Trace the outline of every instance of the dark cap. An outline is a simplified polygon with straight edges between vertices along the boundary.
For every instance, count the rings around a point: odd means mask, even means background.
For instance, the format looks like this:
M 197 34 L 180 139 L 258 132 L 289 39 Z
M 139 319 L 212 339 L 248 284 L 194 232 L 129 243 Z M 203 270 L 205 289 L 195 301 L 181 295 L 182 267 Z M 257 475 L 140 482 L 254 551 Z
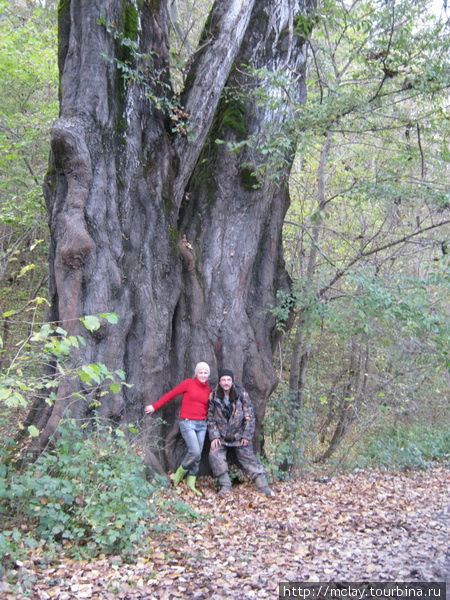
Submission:
M 234 382 L 234 374 L 232 370 L 224 368 L 220 370 L 218 375 L 219 381 L 223 376 L 227 376 L 231 377 Z

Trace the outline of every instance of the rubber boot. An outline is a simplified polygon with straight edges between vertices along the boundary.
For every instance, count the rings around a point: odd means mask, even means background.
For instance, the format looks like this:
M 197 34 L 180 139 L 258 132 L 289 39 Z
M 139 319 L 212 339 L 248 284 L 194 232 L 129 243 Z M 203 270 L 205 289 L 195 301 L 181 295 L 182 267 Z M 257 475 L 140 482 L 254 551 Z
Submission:
M 179 484 L 185 476 L 187 472 L 184 468 L 180 465 L 177 470 L 174 474 L 172 481 L 174 486 L 178 486 Z
M 227 472 L 225 473 L 224 473 L 218 477 L 218 481 L 221 487 L 218 493 L 219 496 L 223 496 L 231 491 L 231 487 L 232 487 L 231 481 Z
M 272 498 L 275 494 L 274 493 L 270 488 L 267 481 L 266 475 L 262 473 L 262 474 L 257 475 L 257 476 L 254 481 L 258 489 L 267 496 Z
M 196 488 L 195 485 L 197 477 L 192 475 L 188 475 L 186 479 L 186 483 L 188 488 L 196 494 L 200 496 L 202 496 L 203 495 L 201 491 Z

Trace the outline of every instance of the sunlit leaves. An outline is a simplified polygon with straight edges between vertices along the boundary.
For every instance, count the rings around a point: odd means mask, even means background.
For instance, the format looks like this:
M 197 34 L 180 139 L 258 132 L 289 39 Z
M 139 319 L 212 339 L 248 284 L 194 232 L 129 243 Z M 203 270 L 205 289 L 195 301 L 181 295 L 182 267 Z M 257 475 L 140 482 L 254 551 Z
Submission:
M 87 330 L 92 332 L 98 330 L 101 326 L 101 319 L 105 319 L 108 323 L 113 324 L 118 324 L 118 315 L 114 313 L 105 313 L 97 316 L 93 315 L 88 315 L 80 319 L 84 326 Z
M 32 425 L 28 427 L 28 431 L 31 437 L 38 437 L 40 433 L 38 429 L 33 425 Z
M 101 324 L 99 319 L 95 316 L 87 316 L 80 319 L 81 321 L 88 331 L 94 331 L 100 328 Z
M 0 4 L 0 76 L 2 83 L 0 90 L 0 190 L 4 193 L 0 213 L 0 221 L 23 226 L 35 218 L 36 212 L 42 212 L 41 187 L 47 160 L 47 130 L 51 122 L 57 115 L 57 89 L 56 38 L 55 22 L 51 11 L 41 11 L 2 0 Z
M 18 344 L 19 349 L 13 361 L 0 377 L 0 405 L 10 408 L 27 407 L 31 396 L 44 398 L 51 406 L 56 398 L 55 392 L 59 387 L 61 379 L 74 381 L 78 380 L 78 385 L 84 392 L 72 394 L 73 398 L 90 402 L 91 409 L 99 406 L 99 399 L 109 394 L 120 394 L 124 386 L 128 388 L 124 371 L 120 369 L 112 371 L 104 364 L 99 362 L 95 363 L 81 364 L 82 349 L 87 345 L 82 334 L 69 334 L 67 330 L 55 323 L 45 323 L 32 331 L 29 336 Z M 103 324 L 116 325 L 119 319 L 118 314 L 110 312 L 97 315 L 88 315 L 79 319 L 88 333 L 94 334 Z M 3 314 L 3 318 L 14 315 L 15 311 Z M 40 371 L 51 365 L 46 370 L 47 374 L 35 374 Z M 41 299 L 37 298 L 33 304 L 39 305 Z M 84 394 L 87 390 L 91 393 L 87 398 Z M 34 436 L 35 430 L 29 434 Z

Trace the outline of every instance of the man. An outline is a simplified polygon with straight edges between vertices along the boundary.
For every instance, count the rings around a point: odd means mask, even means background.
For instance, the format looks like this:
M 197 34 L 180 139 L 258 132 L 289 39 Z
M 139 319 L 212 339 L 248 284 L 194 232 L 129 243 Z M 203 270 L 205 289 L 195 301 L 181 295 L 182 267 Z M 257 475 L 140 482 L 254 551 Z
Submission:
M 264 468 L 254 454 L 252 444 L 255 427 L 254 411 L 249 397 L 245 389 L 234 384 L 234 373 L 229 369 L 222 369 L 219 373 L 219 383 L 213 392 L 209 404 L 207 422 L 208 432 L 211 444 L 209 459 L 214 476 L 218 478 L 220 486 L 219 495 L 221 496 L 231 491 L 231 482 L 228 471 L 227 456 L 227 450 L 233 449 L 238 462 L 244 471 L 262 492 L 269 497 L 274 495 L 268 484 Z

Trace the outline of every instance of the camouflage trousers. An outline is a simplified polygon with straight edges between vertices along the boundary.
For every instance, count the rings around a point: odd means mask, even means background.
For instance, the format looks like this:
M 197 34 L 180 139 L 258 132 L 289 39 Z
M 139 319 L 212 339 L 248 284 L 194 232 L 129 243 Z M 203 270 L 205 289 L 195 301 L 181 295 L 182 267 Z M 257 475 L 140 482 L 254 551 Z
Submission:
M 228 472 L 229 468 L 227 460 L 227 452 L 233 452 L 239 465 L 252 481 L 260 474 L 265 474 L 265 469 L 255 455 L 251 445 L 246 446 L 228 447 L 222 444 L 216 451 L 210 450 L 209 456 L 209 460 L 211 468 L 215 477 L 219 477 Z

